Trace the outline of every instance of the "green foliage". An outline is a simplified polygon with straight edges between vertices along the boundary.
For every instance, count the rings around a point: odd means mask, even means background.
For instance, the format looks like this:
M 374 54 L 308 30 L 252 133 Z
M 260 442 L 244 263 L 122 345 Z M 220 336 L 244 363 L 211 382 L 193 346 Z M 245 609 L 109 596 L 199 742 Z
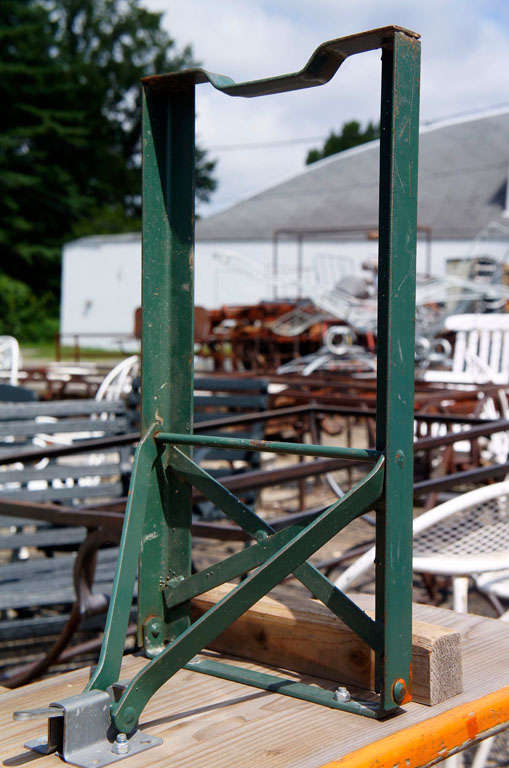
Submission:
M 343 124 L 341 132 L 337 134 L 332 130 L 324 143 L 322 149 L 313 149 L 309 151 L 306 160 L 306 164 L 310 164 L 334 154 L 378 138 L 379 136 L 379 125 L 368 122 L 364 129 L 361 128 L 361 124 L 357 121 L 351 121 Z
M 3 334 L 11 335 L 26 341 L 33 341 L 43 338 L 53 338 L 58 328 L 58 320 L 51 314 L 51 306 L 53 298 L 49 293 L 37 298 L 27 284 L 21 281 L 11 278 L 4 274 L 0 273 L 0 327 Z
M 161 26 L 162 15 L 143 8 L 138 0 L 1 0 L 0 5 L 0 95 L 2 106 L 0 117 L 0 275 L 26 284 L 37 304 L 55 318 L 58 311 L 61 248 L 63 243 L 76 237 L 139 229 L 140 215 L 141 107 L 140 78 L 149 73 L 174 71 L 195 64 L 190 47 L 179 48 Z M 215 162 L 207 159 L 205 151 L 197 149 L 197 198 L 207 200 L 217 184 L 213 176 Z M 5 314 L 0 315 L 0 332 L 7 332 Z M 17 313 L 20 305 L 15 302 L 10 308 Z

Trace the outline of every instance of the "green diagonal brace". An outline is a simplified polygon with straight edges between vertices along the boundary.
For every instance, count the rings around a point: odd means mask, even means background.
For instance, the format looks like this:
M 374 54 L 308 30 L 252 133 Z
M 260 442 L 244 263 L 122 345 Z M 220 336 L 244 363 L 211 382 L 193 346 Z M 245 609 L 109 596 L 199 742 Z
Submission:
M 262 564 L 282 546 L 290 541 L 302 530 L 303 526 L 294 525 L 280 531 L 217 563 L 206 568 L 182 581 L 175 579 L 174 584 L 170 582 L 164 591 L 167 608 L 174 607 L 224 583 L 242 575 Z
M 368 475 L 339 501 L 306 526 L 293 540 L 282 547 L 259 568 L 242 582 L 180 635 L 164 650 L 147 664 L 132 680 L 118 703 L 113 705 L 111 711 L 113 723 L 119 731 L 128 732 L 136 725 L 139 716 L 151 696 L 185 664 L 249 608 L 350 522 L 356 518 L 380 496 L 383 487 L 384 469 L 384 460 L 382 457 Z
M 273 528 L 209 474 L 175 447 L 170 448 L 168 460 L 173 470 L 193 486 L 197 488 L 219 507 L 226 515 L 254 537 L 262 533 L 270 535 L 274 534 Z M 334 613 L 357 633 L 373 649 L 381 649 L 381 634 L 375 622 L 310 563 L 303 563 L 294 570 L 294 574 L 311 593 L 320 600 Z M 367 507 L 358 508 L 358 516 L 366 511 Z M 334 508 L 341 504 L 341 501 L 335 503 Z M 332 507 L 324 511 L 329 512 Z

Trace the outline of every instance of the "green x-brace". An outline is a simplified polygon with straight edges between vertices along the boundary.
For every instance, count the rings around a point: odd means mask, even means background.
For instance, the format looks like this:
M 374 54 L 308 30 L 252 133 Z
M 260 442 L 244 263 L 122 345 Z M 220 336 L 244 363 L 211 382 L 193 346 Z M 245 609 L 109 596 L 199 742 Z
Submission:
M 114 589 L 107 624 L 112 630 L 104 640 L 100 661 L 87 687 L 105 689 L 119 678 L 123 647 L 117 640 L 125 634 L 136 572 L 134 552 L 123 548 L 130 543 L 139 542 L 143 522 L 141 513 L 133 514 L 133 510 L 144 504 L 138 495 L 146 485 L 141 483 L 138 476 L 140 463 L 146 470 L 146 462 L 152 462 L 151 470 L 161 477 L 167 477 L 168 469 L 207 496 L 229 517 L 259 542 L 208 570 L 206 575 L 197 574 L 177 583 L 175 589 L 165 589 L 165 596 L 168 607 L 180 604 L 218 584 L 258 566 L 256 570 L 166 647 L 131 681 L 119 701 L 112 706 L 112 722 L 119 731 L 131 732 L 147 702 L 156 690 L 252 605 L 290 573 L 294 574 L 312 593 L 348 624 L 377 652 L 381 648 L 382 634 L 372 620 L 313 566 L 305 561 L 351 521 L 363 514 L 377 501 L 383 490 L 384 456 L 368 456 L 377 462 L 372 470 L 350 491 L 305 526 L 297 526 L 275 533 L 272 528 L 210 475 L 172 444 L 168 449 L 166 468 L 163 462 L 162 441 L 158 440 L 157 429 L 155 425 L 140 447 L 124 529 L 115 586 L 122 585 L 122 589 Z M 337 707 L 376 717 L 376 707 L 353 702 L 337 702 Z M 305 447 L 312 454 L 319 449 L 332 456 L 348 451 L 311 445 Z M 306 686 L 299 684 L 300 699 Z M 282 444 L 289 453 L 294 446 Z M 240 448 L 238 441 L 225 439 Z M 350 458 L 354 458 L 356 451 L 350 451 Z M 182 435 L 181 442 L 189 442 Z

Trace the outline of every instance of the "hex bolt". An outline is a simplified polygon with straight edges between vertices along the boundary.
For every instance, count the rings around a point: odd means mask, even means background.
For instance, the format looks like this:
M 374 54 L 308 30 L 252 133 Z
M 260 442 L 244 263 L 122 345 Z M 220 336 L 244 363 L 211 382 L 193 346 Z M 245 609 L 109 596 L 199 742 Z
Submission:
M 333 697 L 337 702 L 342 703 L 347 702 L 351 700 L 351 695 L 346 687 L 340 686 L 334 692 Z
M 112 747 L 112 751 L 116 754 L 127 754 L 129 751 L 129 745 L 126 733 L 118 733 L 116 737 L 115 741 Z

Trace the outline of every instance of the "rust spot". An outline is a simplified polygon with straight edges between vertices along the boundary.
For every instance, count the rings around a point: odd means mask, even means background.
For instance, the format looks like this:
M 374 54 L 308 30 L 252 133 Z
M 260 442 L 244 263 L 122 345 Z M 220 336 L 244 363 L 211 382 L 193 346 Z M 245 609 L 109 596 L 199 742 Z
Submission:
M 479 732 L 479 726 L 475 712 L 472 712 L 467 715 L 466 722 L 466 728 L 470 739 L 475 739 Z
M 249 445 L 253 447 L 258 447 L 262 448 L 266 445 L 266 441 L 251 439 L 248 442 Z
M 404 679 L 399 679 L 395 680 L 392 686 L 392 695 L 394 700 L 400 705 L 410 702 L 412 700 L 411 689 L 411 672 L 410 670 L 409 682 L 408 686 Z M 398 685 L 399 691 L 403 691 L 402 697 L 400 692 L 397 696 L 396 687 Z

